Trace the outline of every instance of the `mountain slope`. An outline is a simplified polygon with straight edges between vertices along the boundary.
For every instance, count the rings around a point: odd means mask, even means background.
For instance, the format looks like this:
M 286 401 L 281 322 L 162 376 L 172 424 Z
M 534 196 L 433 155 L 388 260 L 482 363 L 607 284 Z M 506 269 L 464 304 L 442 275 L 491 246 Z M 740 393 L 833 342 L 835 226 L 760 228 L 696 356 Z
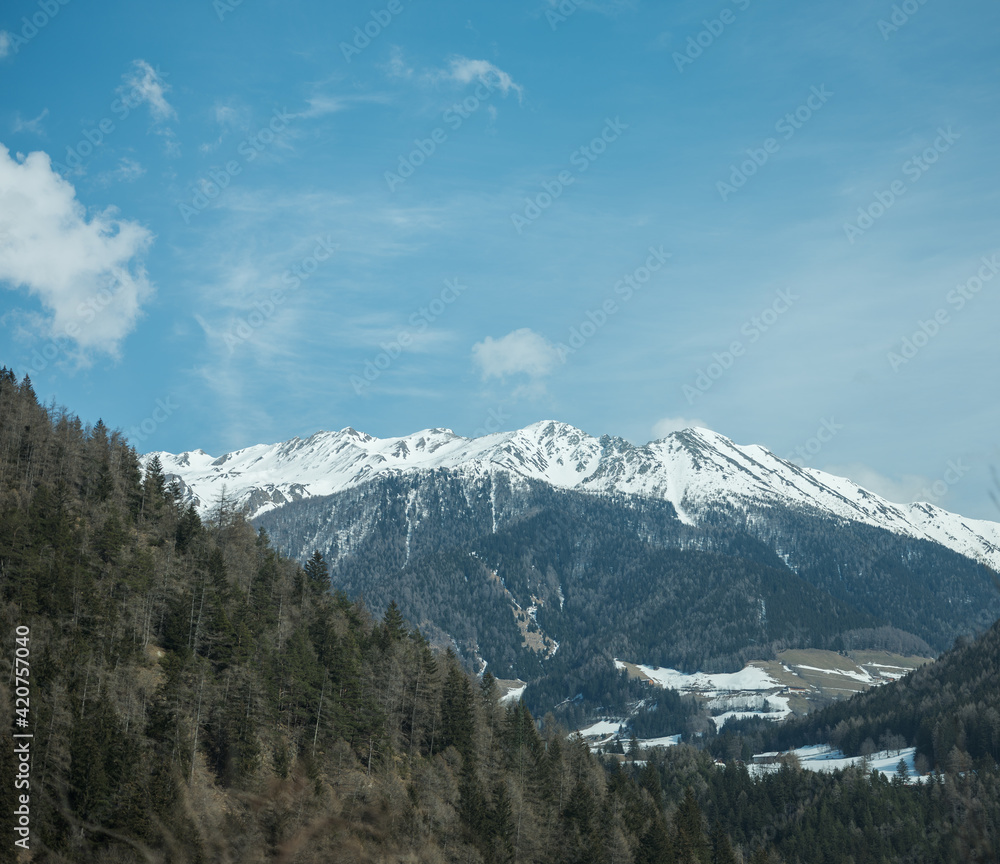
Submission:
M 626 496 L 584 494 L 501 473 L 472 480 L 451 470 L 385 475 L 357 488 L 276 508 L 258 519 L 278 546 L 300 560 L 317 548 L 328 559 L 335 584 L 380 611 L 394 597 L 412 620 L 456 639 L 462 649 L 480 654 L 505 678 L 541 674 L 537 657 L 523 648 L 514 615 L 527 609 L 539 633 L 562 646 L 545 665 L 549 670 L 592 649 L 692 671 L 736 665 L 782 647 L 875 648 L 922 653 L 945 649 L 957 636 L 989 625 L 1000 612 L 988 570 L 942 546 L 866 525 L 784 508 L 758 507 L 750 520 L 721 508 L 706 510 L 701 525 L 685 524 L 669 502 Z
M 573 711 L 615 703 L 614 656 L 691 671 L 730 671 L 788 648 L 878 649 L 929 656 L 947 648 L 959 636 L 987 628 L 1000 614 L 1000 603 L 983 560 L 997 560 L 997 524 L 973 522 L 926 505 L 895 506 L 843 479 L 797 467 L 757 447 L 740 447 L 708 430 L 687 430 L 641 447 L 608 437 L 596 439 L 563 424 L 548 423 L 470 441 L 440 429 L 382 441 L 351 430 L 240 451 L 215 460 L 205 453 L 158 454 L 166 473 L 179 479 L 187 496 L 209 513 L 220 498 L 247 505 L 278 548 L 300 562 L 319 550 L 329 564 L 332 583 L 379 614 L 392 601 L 427 634 L 501 677 L 529 681 L 525 697 L 536 712 L 582 696 Z

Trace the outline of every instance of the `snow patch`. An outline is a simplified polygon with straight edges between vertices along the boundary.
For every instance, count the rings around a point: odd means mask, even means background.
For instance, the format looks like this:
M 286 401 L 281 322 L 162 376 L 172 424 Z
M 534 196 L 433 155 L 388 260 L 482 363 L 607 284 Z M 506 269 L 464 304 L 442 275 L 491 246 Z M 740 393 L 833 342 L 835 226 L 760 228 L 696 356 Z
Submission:
M 500 704 L 513 704 L 519 702 L 526 689 L 527 684 L 522 684 L 521 686 L 512 689 L 499 699 Z

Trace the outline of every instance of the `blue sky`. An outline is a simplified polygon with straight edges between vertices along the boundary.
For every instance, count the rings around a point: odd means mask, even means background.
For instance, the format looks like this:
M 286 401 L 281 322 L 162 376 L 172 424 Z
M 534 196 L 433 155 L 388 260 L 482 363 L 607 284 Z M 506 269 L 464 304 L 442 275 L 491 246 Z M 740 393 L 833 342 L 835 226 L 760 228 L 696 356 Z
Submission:
M 990 466 L 1000 462 L 996 324 L 1000 315 L 1000 190 L 996 143 L 1000 136 L 999 7 L 986 0 L 817 4 L 729 2 L 429 2 L 106 2 L 10 0 L 0 17 L 0 363 L 31 376 L 39 395 L 130 433 L 141 451 L 203 449 L 213 453 L 349 425 L 381 437 L 442 425 L 468 436 L 552 418 L 640 443 L 692 423 L 853 478 L 895 500 L 929 500 L 971 516 L 993 519 Z

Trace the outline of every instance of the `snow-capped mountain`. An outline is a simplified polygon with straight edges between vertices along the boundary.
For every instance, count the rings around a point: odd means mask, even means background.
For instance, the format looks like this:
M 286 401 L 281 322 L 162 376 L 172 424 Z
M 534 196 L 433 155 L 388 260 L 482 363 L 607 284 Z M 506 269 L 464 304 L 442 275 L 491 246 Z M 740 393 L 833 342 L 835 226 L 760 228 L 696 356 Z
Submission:
M 200 450 L 180 454 L 156 453 L 166 474 L 177 478 L 189 499 L 205 512 L 224 494 L 256 517 L 288 503 L 356 488 L 382 475 L 445 470 L 471 479 L 498 474 L 542 482 L 556 488 L 596 494 L 619 494 L 671 502 L 681 520 L 693 526 L 711 508 L 721 506 L 744 513 L 749 521 L 761 507 L 791 509 L 878 527 L 899 535 L 932 541 L 1000 571 L 1000 524 L 965 518 L 926 503 L 902 505 L 889 502 L 849 480 L 785 461 L 759 445 L 741 446 L 708 429 L 689 428 L 641 446 L 610 436 L 595 438 L 567 424 L 545 420 L 519 430 L 470 439 L 446 429 L 429 429 L 403 437 L 379 439 L 350 428 L 270 445 L 257 445 L 216 458 Z

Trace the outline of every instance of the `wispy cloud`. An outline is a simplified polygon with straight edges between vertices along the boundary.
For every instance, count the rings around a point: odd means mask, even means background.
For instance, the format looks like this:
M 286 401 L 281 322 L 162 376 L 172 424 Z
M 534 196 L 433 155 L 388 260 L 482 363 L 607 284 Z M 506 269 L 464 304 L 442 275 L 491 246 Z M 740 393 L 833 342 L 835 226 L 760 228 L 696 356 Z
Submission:
M 170 120 L 177 120 L 177 112 L 167 100 L 166 95 L 171 89 L 161 74 L 146 61 L 141 59 L 135 59 L 131 68 L 123 77 L 123 83 L 118 89 L 118 96 L 133 105 L 146 103 L 152 122 L 152 131 L 164 138 L 164 144 L 167 155 L 175 158 L 180 155 L 180 146 L 174 131 L 168 124 Z
M 465 85 L 477 80 L 497 89 L 504 95 L 511 91 L 516 92 L 520 101 L 523 96 L 523 89 L 519 84 L 515 83 L 511 75 L 487 60 L 473 59 L 458 55 L 450 60 L 450 67 L 441 77 Z
M 32 119 L 28 120 L 24 120 L 18 112 L 15 116 L 14 127 L 14 132 L 22 132 L 26 131 L 38 135 L 44 135 L 44 131 L 42 128 L 42 122 L 49 113 L 48 108 L 45 108 L 39 115 Z
M 135 222 L 117 219 L 112 208 L 90 218 L 76 197 L 74 186 L 53 171 L 48 155 L 41 151 L 16 159 L 0 144 L 0 237 L 0 279 L 14 289 L 23 288 L 38 298 L 51 315 L 44 336 L 69 338 L 82 350 L 81 360 L 91 350 L 117 356 L 123 339 L 132 331 L 153 288 L 140 261 L 153 239 L 151 231 Z
M 104 188 L 116 183 L 131 183 L 138 179 L 146 174 L 146 168 L 139 162 L 128 157 L 121 157 L 115 169 L 104 171 L 96 176 L 95 181 Z
M 318 93 L 306 99 L 307 107 L 295 113 L 288 115 L 297 119 L 314 119 L 341 112 L 362 104 L 383 104 L 389 101 L 386 95 L 379 93 L 373 93 L 357 95 L 333 95 L 325 93 Z
M 375 312 L 366 306 L 366 298 L 381 291 L 378 274 L 394 260 L 416 253 L 440 228 L 438 216 L 429 208 L 386 207 L 376 198 L 347 198 L 316 190 L 232 188 L 217 210 L 223 228 L 202 234 L 186 259 L 188 271 L 179 288 L 202 337 L 194 352 L 195 386 L 207 389 L 226 421 L 226 446 L 241 446 L 265 429 L 279 428 L 276 419 L 259 411 L 260 389 L 277 386 L 288 401 L 308 400 L 308 393 L 324 393 L 328 412 L 340 399 L 356 401 L 349 375 L 377 350 L 381 341 L 391 342 L 407 328 L 413 337 L 406 349 L 407 357 L 441 357 L 457 339 L 437 324 L 417 333 L 407 319 L 419 308 L 417 302 L 394 303 L 390 293 L 382 294 L 387 304 Z M 357 280 L 351 268 L 361 262 L 372 271 L 368 280 Z M 321 238 L 334 252 L 322 258 L 316 254 Z
M 219 134 L 214 141 L 206 142 L 199 145 L 199 150 L 203 153 L 209 153 L 217 149 L 229 133 L 244 131 L 249 129 L 252 113 L 248 108 L 237 101 L 232 99 L 226 102 L 216 102 L 212 111 L 215 123 L 219 128 Z
M 153 122 L 161 123 L 177 118 L 176 110 L 167 102 L 166 95 L 171 89 L 160 74 L 145 60 L 137 59 L 133 61 L 132 68 L 123 78 L 123 84 L 118 91 L 120 96 L 130 98 L 134 101 L 144 102 L 148 105 Z

